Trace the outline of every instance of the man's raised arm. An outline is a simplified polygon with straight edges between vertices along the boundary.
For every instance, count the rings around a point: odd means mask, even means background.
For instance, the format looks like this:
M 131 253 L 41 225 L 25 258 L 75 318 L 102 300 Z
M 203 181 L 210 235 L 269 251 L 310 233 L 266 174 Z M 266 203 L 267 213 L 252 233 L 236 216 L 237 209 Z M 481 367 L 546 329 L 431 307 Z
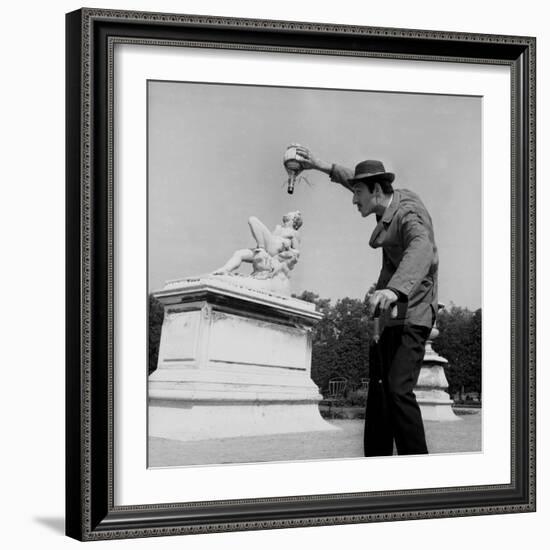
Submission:
M 328 175 L 332 181 L 340 184 L 353 193 L 352 187 L 348 184 L 348 179 L 353 177 L 354 174 L 352 170 L 342 166 L 324 161 L 312 153 L 310 149 L 304 146 L 297 145 L 296 150 L 297 155 L 299 155 L 298 159 L 304 169 L 312 169 L 320 171 Z

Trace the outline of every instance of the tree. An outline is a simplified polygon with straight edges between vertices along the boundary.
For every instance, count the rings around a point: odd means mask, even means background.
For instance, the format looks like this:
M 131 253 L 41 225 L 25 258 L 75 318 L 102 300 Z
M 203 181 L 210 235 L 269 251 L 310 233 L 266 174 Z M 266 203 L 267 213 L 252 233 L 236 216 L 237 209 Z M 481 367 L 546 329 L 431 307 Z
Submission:
M 162 304 L 151 294 L 149 297 L 149 307 L 148 311 L 149 323 L 148 348 L 148 375 L 155 371 L 157 367 L 159 346 L 164 315 L 164 309 Z
M 368 376 L 368 354 L 371 331 L 365 304 L 356 299 L 344 298 L 336 303 L 333 309 L 334 323 L 337 328 L 338 336 L 335 348 L 337 359 L 335 367 L 335 373 L 346 378 L 352 383 L 359 384 L 362 377 Z
M 328 386 L 328 381 L 333 375 L 334 366 L 336 362 L 335 347 L 337 339 L 337 332 L 332 317 L 332 310 L 329 299 L 321 299 L 318 294 L 308 291 L 304 291 L 301 295 L 293 297 L 315 304 L 317 311 L 323 314 L 322 319 L 316 324 L 312 330 L 312 367 L 311 374 L 312 378 L 321 389 Z
M 481 392 L 481 331 L 482 313 L 480 308 L 474 312 L 452 304 L 450 308 L 440 312 L 437 323 L 440 334 L 435 340 L 433 346 L 436 351 L 450 362 L 446 370 L 450 393 L 461 392 L 463 387 L 465 392 Z
M 372 332 L 372 324 L 369 318 L 369 308 L 367 299 L 363 302 L 348 297 L 338 300 L 333 307 L 328 299 L 321 299 L 316 293 L 305 291 L 300 295 L 294 297 L 317 304 L 317 311 L 323 313 L 323 318 L 314 326 L 312 334 L 312 378 L 322 391 L 327 389 L 329 380 L 336 377 L 345 377 L 349 383 L 359 385 L 362 377 L 368 377 L 368 352 L 370 339 Z

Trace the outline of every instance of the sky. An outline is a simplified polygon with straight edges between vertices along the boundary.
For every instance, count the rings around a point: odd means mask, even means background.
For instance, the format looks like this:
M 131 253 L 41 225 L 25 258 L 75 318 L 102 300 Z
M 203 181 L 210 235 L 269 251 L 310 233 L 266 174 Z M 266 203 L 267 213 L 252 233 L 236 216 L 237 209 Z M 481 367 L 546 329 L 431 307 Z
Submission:
M 246 220 L 255 215 L 272 230 L 285 212 L 296 210 L 303 212 L 300 259 L 291 276 L 292 292 L 309 290 L 333 301 L 346 296 L 361 299 L 377 279 L 381 265 L 381 250 L 370 248 L 368 242 L 376 223 L 374 216 L 363 219 L 352 204 L 352 194 L 319 171 L 303 171 L 308 181 L 298 183 L 293 195 L 286 194 L 286 173 L 282 161 L 288 143 L 306 144 L 319 158 L 353 168 L 364 159 L 378 159 L 395 175 L 394 188 L 407 188 L 419 194 L 432 216 L 439 255 L 439 301 L 473 309 L 481 307 L 482 257 L 482 218 L 481 97 L 300 88 L 152 81 L 148 82 L 148 267 L 149 291 L 159 290 L 167 280 L 210 273 L 222 265 L 235 250 L 255 246 Z M 251 269 L 246 263 L 241 271 L 247 273 Z

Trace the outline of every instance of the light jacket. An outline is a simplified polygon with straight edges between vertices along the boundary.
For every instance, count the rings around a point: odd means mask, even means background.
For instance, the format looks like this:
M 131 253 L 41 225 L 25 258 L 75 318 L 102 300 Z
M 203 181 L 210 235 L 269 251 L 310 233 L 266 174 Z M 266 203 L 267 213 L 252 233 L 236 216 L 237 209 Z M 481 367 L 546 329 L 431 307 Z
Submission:
M 387 319 L 387 325 L 406 324 L 431 327 L 434 323 L 438 308 L 437 284 L 438 278 L 438 255 L 431 218 L 426 208 L 417 194 L 405 189 L 394 189 L 392 200 L 381 217 L 377 217 L 378 222 L 371 236 L 369 243 L 372 248 L 382 248 L 383 256 L 382 268 L 375 289 L 392 289 L 399 297 L 397 319 Z M 354 176 L 351 170 L 334 164 L 330 176 L 332 181 L 340 183 L 349 188 L 347 180 Z

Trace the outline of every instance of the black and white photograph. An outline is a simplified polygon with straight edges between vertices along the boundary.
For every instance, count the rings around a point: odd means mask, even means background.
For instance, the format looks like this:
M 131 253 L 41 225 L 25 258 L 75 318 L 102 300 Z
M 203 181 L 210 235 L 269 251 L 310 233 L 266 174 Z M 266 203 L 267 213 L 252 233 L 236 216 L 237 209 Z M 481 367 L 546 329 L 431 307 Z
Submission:
M 230 83 L 148 80 L 147 99 L 148 468 L 241 463 L 341 459 L 483 452 L 482 321 L 482 97 L 471 95 L 385 92 L 383 81 L 370 90 L 247 85 Z

